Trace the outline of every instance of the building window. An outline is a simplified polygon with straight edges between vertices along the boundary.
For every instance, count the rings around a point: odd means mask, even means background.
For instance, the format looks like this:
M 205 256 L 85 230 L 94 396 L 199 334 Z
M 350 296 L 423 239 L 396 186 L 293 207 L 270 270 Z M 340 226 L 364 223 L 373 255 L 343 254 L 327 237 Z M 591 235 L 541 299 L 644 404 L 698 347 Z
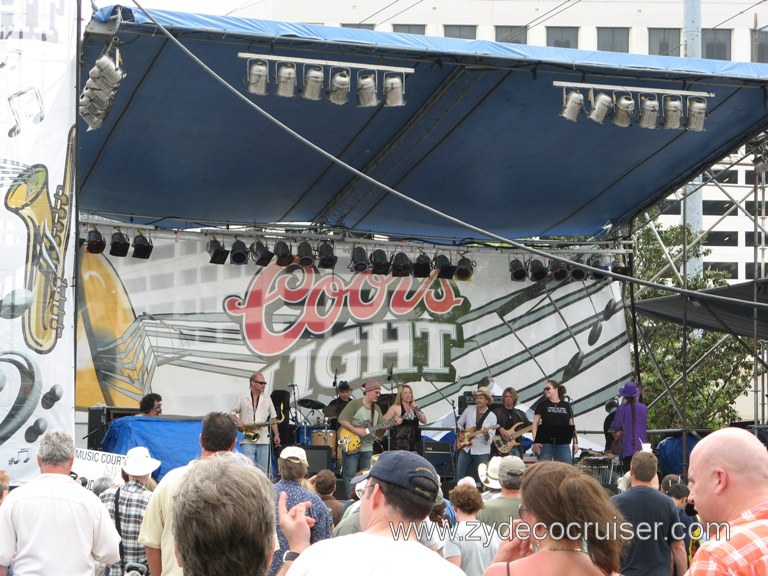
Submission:
M 756 203 L 753 201 L 746 201 L 744 204 L 745 209 L 751 216 L 755 216 L 755 207 Z M 768 206 L 764 207 L 762 201 L 757 203 L 758 216 L 762 216 L 764 208 L 768 210 Z M 764 213 L 768 215 L 768 211 Z
M 444 33 L 445 37 L 465 39 L 476 39 L 476 25 L 444 25 Z
M 745 263 L 745 279 L 750 280 L 755 279 L 754 269 L 755 271 L 755 266 L 754 262 Z M 766 272 L 768 272 L 768 266 L 764 263 L 758 263 L 757 266 L 758 273 L 757 278 L 761 279 L 766 277 Z
M 731 60 L 731 30 L 711 29 L 702 30 L 702 58 L 706 59 L 727 60 Z
M 725 273 L 725 277 L 730 279 L 734 279 L 738 278 L 738 263 L 734 262 L 706 262 L 704 265 L 708 271 L 714 271 L 721 272 Z
M 349 23 L 342 23 L 340 27 L 347 28 L 359 29 L 370 30 L 374 30 L 375 25 L 373 24 L 357 23 L 359 24 Z
M 527 27 L 523 25 L 521 26 L 495 26 L 495 39 L 497 42 L 523 44 L 527 44 Z
M 411 24 L 393 24 L 393 32 L 398 33 L 410 34 L 423 35 L 425 34 L 425 25 Z
M 749 231 L 745 233 L 745 247 L 755 247 L 755 231 Z M 757 232 L 757 246 L 764 246 L 764 240 L 762 232 Z
M 547 27 L 547 46 L 578 49 L 578 27 Z
M 681 50 L 681 33 L 680 29 L 674 28 L 649 28 L 649 54 L 653 55 L 680 56 Z
M 629 53 L 629 28 L 599 28 L 597 30 L 597 49 L 601 51 L 620 52 L 625 53 Z
M 702 207 L 703 215 L 714 216 L 721 216 L 726 214 L 733 206 L 732 202 L 725 200 L 719 200 L 715 201 L 711 200 L 704 200 L 702 203 Z M 730 214 L 733 215 L 737 213 L 735 208 Z
M 709 246 L 738 246 L 738 232 L 734 231 L 712 231 L 707 234 L 705 244 Z
M 660 215 L 677 215 L 681 214 L 681 202 L 677 200 L 668 200 L 660 204 Z
M 752 186 L 756 183 L 755 182 L 756 172 L 753 170 L 745 170 L 745 184 Z M 763 176 L 758 176 L 757 182 L 758 186 L 763 184 Z M 766 175 L 765 179 L 768 183 L 768 175 Z
M 768 63 L 768 31 L 762 30 L 757 31 L 753 30 L 751 32 L 752 43 L 751 52 L 751 62 Z

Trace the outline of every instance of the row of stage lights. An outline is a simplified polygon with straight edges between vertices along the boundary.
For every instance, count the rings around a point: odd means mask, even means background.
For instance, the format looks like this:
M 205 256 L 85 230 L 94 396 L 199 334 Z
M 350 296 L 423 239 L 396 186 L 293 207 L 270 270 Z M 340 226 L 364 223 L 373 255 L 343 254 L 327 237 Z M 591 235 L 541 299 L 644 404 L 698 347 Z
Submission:
M 132 257 L 140 259 L 149 259 L 153 250 L 153 244 L 151 240 L 143 234 L 141 230 L 137 230 L 132 243 L 127 235 L 118 227 L 111 237 L 109 255 L 119 257 L 126 257 L 131 246 L 133 246 L 133 250 Z M 87 252 L 95 254 L 102 254 L 106 248 L 106 240 L 100 231 L 94 226 L 88 233 L 85 239 L 80 238 L 80 245 L 85 245 Z
M 528 279 L 534 282 L 539 282 L 545 280 L 549 277 L 556 281 L 562 281 L 568 279 L 579 281 L 590 279 L 599 281 L 605 279 L 608 275 L 597 272 L 589 271 L 577 264 L 566 264 L 552 259 L 548 265 L 542 260 L 537 258 L 531 258 L 525 262 L 517 257 L 510 261 L 509 268 L 511 281 L 522 282 Z M 608 258 L 602 254 L 596 254 L 588 258 L 588 263 L 591 267 L 629 276 L 631 271 L 621 260 L 614 260 L 609 263 Z
M 628 127 L 635 121 L 640 128 L 654 129 L 661 125 L 667 129 L 686 129 L 690 131 L 703 131 L 708 107 L 707 98 L 715 95 L 707 92 L 678 91 L 576 83 L 554 82 L 553 85 L 563 88 L 563 107 L 560 115 L 570 121 L 577 122 L 583 110 L 589 119 L 601 125 L 610 115 L 613 124 L 620 127 Z M 590 105 L 588 110 L 585 105 L 585 97 L 581 90 L 587 90 L 586 100 Z M 638 107 L 632 94 L 637 93 Z
M 413 73 L 415 69 L 376 65 L 365 66 L 353 63 L 285 57 L 258 54 L 240 53 L 238 57 L 247 59 L 246 68 L 246 83 L 248 92 L 257 95 L 268 95 L 270 81 L 274 83 L 274 95 L 282 97 L 294 97 L 298 90 L 298 77 L 302 77 L 302 87 L 299 93 L 305 99 L 316 101 L 322 100 L 324 96 L 333 104 L 342 105 L 347 104 L 352 87 L 353 71 L 356 84 L 356 94 L 358 107 L 374 107 L 381 103 L 379 96 L 379 71 L 383 76 L 383 98 L 385 107 L 405 106 L 405 82 L 406 74 Z M 326 81 L 326 67 L 329 75 Z M 297 73 L 300 66 L 301 74 Z
M 94 66 L 89 72 L 89 77 L 79 97 L 78 112 L 88 125 L 90 131 L 101 127 L 110 110 L 118 87 L 126 74 L 123 69 L 119 50 L 116 49 L 113 57 L 109 50 L 98 58 Z

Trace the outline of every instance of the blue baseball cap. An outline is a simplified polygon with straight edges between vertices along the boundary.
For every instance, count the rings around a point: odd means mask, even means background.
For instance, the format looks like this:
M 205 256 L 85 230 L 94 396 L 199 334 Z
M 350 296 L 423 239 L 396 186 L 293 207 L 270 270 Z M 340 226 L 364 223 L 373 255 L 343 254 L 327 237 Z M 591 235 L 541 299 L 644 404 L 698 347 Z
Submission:
M 370 477 L 402 487 L 432 502 L 436 500 L 440 490 L 440 479 L 433 465 L 423 457 L 415 453 L 402 450 L 396 450 L 382 453 L 370 471 L 352 480 L 353 485 Z M 417 485 L 413 482 L 413 478 L 423 478 L 431 481 L 430 486 Z

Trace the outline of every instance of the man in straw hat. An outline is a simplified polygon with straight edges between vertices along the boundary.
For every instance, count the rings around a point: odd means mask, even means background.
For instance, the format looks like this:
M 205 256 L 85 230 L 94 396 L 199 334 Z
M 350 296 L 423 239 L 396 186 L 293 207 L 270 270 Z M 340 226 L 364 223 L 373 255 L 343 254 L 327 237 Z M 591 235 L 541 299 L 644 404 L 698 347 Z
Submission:
M 110 576 L 122 576 L 125 566 L 129 563 L 147 564 L 147 560 L 145 547 L 137 541 L 145 510 L 152 494 L 147 487 L 150 476 L 162 463 L 151 457 L 148 448 L 140 446 L 129 449 L 122 466 L 123 478 L 126 482 L 125 486 L 111 488 L 101 493 L 100 498 L 107 508 L 113 521 L 118 528 L 122 541 L 120 547 L 120 561 L 111 565 Z
M 494 399 L 487 387 L 479 387 L 475 393 L 475 407 L 467 407 L 458 419 L 457 449 L 458 453 L 456 471 L 456 477 L 461 478 L 470 475 L 478 482 L 477 466 L 482 463 L 487 464 L 490 460 L 490 456 L 492 441 L 491 429 L 495 429 L 497 422 L 496 416 L 489 408 Z M 462 437 L 468 439 L 462 447 L 461 443 Z

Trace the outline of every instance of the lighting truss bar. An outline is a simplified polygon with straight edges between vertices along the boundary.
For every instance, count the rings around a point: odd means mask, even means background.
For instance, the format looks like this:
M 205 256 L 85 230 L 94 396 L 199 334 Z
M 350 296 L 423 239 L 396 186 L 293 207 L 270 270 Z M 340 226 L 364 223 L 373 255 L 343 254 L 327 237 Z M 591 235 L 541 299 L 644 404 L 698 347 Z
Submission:
M 414 68 L 397 67 L 382 65 L 378 65 L 325 60 L 301 58 L 295 57 L 255 54 L 251 53 L 241 52 L 237 54 L 239 58 L 258 60 L 263 60 L 277 62 L 289 62 L 299 64 L 323 66 L 344 67 L 362 70 L 381 71 L 405 74 L 411 74 L 415 72 Z
M 604 90 L 618 92 L 643 93 L 652 93 L 670 95 L 692 96 L 703 97 L 713 97 L 716 95 L 712 92 L 692 91 L 654 88 L 622 86 L 618 85 L 607 85 L 583 83 L 557 81 L 553 81 L 553 86 L 565 88 L 574 88 L 600 90 Z

